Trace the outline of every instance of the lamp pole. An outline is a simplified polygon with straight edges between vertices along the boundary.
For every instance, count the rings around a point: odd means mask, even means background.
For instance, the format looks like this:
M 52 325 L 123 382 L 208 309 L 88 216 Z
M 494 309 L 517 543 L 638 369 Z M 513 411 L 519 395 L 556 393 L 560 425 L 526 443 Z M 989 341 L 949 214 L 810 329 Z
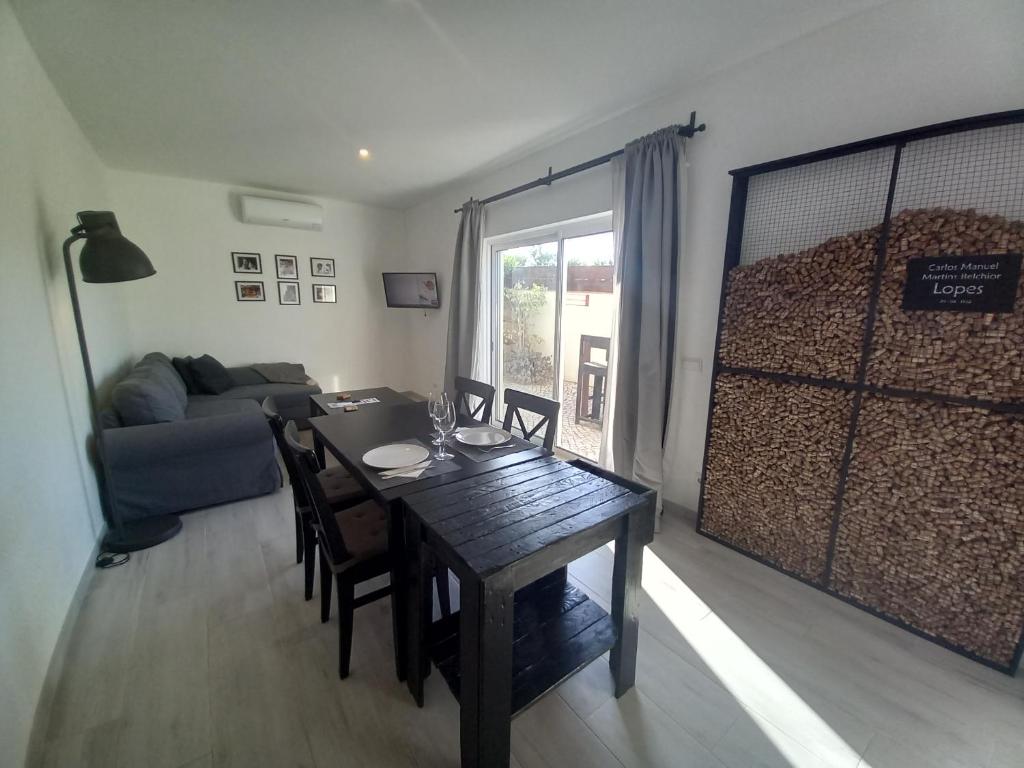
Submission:
M 109 468 L 106 460 L 94 378 L 84 327 L 71 254 L 71 245 L 78 240 L 87 240 L 87 247 L 96 241 L 95 255 L 102 260 L 102 268 L 97 270 L 98 277 L 91 282 L 119 282 L 153 274 L 155 270 L 141 251 L 121 236 L 115 217 L 109 212 L 81 212 L 77 215 L 81 223 L 71 230 L 71 235 L 63 242 L 63 256 L 69 291 L 88 392 L 90 420 L 95 447 L 96 459 L 100 467 L 98 482 L 99 500 L 109 529 L 102 544 L 103 551 L 120 553 L 135 551 L 149 547 L 171 538 L 183 527 L 177 515 L 161 515 L 125 522 L 118 509 Z M 126 254 L 130 256 L 137 254 L 145 263 L 141 270 L 138 265 L 128 265 L 120 275 L 117 261 Z M 111 248 L 111 243 L 129 248 Z M 83 277 L 88 281 L 83 268 Z
M 115 536 L 120 537 L 122 533 L 122 523 L 119 515 L 114 513 L 109 491 L 110 481 L 109 472 L 103 452 L 103 441 L 98 416 L 98 406 L 92 369 L 84 328 L 70 249 L 73 242 L 86 238 L 83 224 L 72 229 L 72 235 L 63 242 L 63 255 L 69 290 L 88 393 L 90 420 L 95 447 L 97 460 L 101 468 L 101 476 L 98 483 L 99 497 L 104 516 L 108 523 L 113 524 Z

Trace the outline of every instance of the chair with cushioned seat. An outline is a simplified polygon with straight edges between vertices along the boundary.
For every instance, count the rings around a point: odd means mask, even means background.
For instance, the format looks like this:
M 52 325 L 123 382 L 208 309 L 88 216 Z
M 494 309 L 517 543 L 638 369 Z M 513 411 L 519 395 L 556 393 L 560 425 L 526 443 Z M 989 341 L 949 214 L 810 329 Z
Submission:
M 270 425 L 286 468 L 292 491 L 294 505 L 296 546 L 296 561 L 305 565 L 304 595 L 306 600 L 312 599 L 315 571 L 315 555 L 317 547 L 317 537 L 309 501 L 299 476 L 294 457 L 284 438 L 285 423 L 278 410 L 273 395 L 263 399 L 262 407 Z M 335 509 L 352 506 L 364 501 L 368 498 L 363 488 L 343 467 L 337 466 L 317 471 L 316 476 L 328 504 Z
M 284 427 L 284 440 L 291 453 L 302 485 L 310 504 L 311 515 L 317 526 L 320 555 L 321 588 L 322 606 L 330 605 L 332 577 L 337 586 L 339 621 L 339 677 L 343 679 L 349 675 L 354 613 L 355 609 L 389 595 L 391 591 L 390 585 L 355 598 L 355 585 L 391 573 L 388 549 L 387 517 L 384 509 L 374 501 L 367 501 L 339 510 L 333 509 L 328 503 L 324 489 L 318 478 L 319 465 L 313 450 L 300 442 L 295 424 L 291 421 Z

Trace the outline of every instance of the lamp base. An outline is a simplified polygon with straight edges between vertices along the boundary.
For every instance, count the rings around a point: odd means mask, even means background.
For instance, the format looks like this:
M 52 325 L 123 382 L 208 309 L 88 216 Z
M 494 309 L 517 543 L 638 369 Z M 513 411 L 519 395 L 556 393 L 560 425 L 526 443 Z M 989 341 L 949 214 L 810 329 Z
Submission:
M 120 533 L 114 530 L 110 530 L 105 537 L 102 544 L 103 551 L 115 553 L 126 553 L 145 549 L 156 545 L 172 538 L 179 533 L 182 528 L 182 523 L 180 517 L 176 515 L 162 515 L 124 522 Z

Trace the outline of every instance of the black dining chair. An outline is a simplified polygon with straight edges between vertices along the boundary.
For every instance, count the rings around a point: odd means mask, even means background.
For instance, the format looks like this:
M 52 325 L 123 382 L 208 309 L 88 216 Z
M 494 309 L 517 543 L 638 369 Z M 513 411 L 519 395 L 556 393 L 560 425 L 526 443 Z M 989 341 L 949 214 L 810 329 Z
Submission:
M 325 599 L 329 610 L 333 582 L 337 585 L 339 624 L 339 677 L 343 679 L 349 675 L 353 629 L 354 610 L 391 594 L 390 584 L 355 598 L 355 586 L 390 573 L 386 511 L 374 501 L 366 501 L 338 510 L 330 506 L 322 484 L 318 481 L 319 467 L 314 451 L 300 442 L 294 421 L 289 421 L 284 429 L 284 439 L 293 456 L 299 477 L 310 504 L 311 515 L 317 526 L 317 541 L 320 552 L 322 619 L 326 621 L 323 609 Z
M 486 424 L 490 423 L 495 393 L 495 389 L 492 385 L 462 376 L 457 376 L 454 381 L 455 387 L 455 403 L 456 411 Z M 470 404 L 470 396 L 477 398 L 475 406 Z
M 304 596 L 307 601 L 312 598 L 315 573 L 315 558 L 317 547 L 317 537 L 309 500 L 300 477 L 293 453 L 285 441 L 284 433 L 285 423 L 272 396 L 267 396 L 261 405 L 269 423 L 286 469 L 292 492 L 295 518 L 296 562 L 304 564 Z M 363 488 L 343 467 L 338 466 L 327 469 L 319 469 L 315 475 L 329 505 L 335 508 L 343 508 L 365 501 L 368 497 Z
M 514 419 L 524 439 L 530 441 L 543 429 L 543 447 L 549 451 L 553 449 L 560 407 L 559 401 L 511 389 L 504 389 L 504 400 L 506 407 L 502 428 L 507 431 L 512 432 Z M 529 413 L 540 417 L 535 424 L 528 428 L 522 414 Z

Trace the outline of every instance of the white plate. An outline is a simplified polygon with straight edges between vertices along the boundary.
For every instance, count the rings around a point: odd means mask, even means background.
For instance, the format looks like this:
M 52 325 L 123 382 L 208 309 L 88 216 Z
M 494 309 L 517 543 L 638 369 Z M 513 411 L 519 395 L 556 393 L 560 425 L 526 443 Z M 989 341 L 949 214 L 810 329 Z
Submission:
M 422 446 L 411 444 L 390 444 L 373 449 L 364 454 L 362 458 L 363 462 L 371 467 L 379 469 L 395 469 L 410 466 L 426 460 L 430 455 L 428 450 Z
M 458 431 L 455 436 L 458 441 L 467 445 L 479 447 L 490 447 L 505 444 L 511 439 L 511 434 L 506 431 L 487 426 L 481 427 L 474 427 L 464 428 Z

